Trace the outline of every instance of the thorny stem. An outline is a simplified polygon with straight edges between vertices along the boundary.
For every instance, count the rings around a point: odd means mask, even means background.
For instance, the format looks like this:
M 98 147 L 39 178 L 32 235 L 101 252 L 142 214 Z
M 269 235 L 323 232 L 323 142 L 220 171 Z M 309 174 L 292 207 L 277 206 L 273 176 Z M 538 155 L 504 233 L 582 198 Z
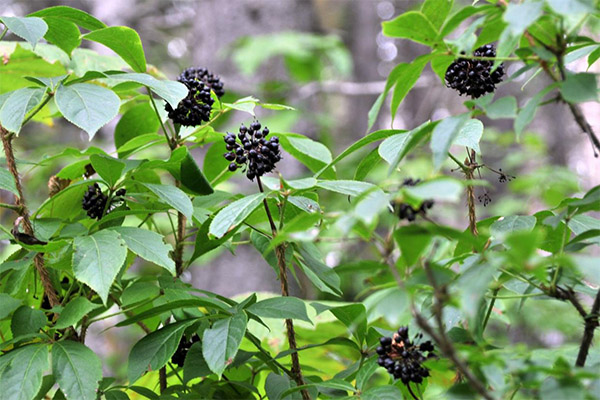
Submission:
M 295 381 L 298 386 L 303 386 L 305 385 L 301 370 L 297 349 L 296 336 L 292 319 L 285 319 L 286 328 L 289 347 L 292 352 L 290 355 L 292 362 L 292 371 Z M 285 244 L 282 243 L 275 248 L 279 271 L 281 287 L 281 292 L 282 296 L 289 296 L 285 254 Z M 277 234 L 277 228 L 274 221 L 268 206 L 267 198 L 263 199 L 263 203 L 272 232 L 273 238 L 275 238 Z M 301 392 L 303 400 L 310 400 L 310 395 L 306 389 L 302 389 Z M 257 182 L 260 192 L 264 194 L 264 191 L 260 177 L 257 177 Z
M 18 195 L 15 196 L 15 206 L 20 209 L 16 210 L 23 219 L 23 227 L 26 234 L 33 236 L 34 234 L 29 215 L 27 210 L 21 182 L 16 165 L 12 143 L 12 137 L 9 137 L 9 133 L 5 128 L 0 125 L 0 134 L 9 171 L 13 177 Z M 56 291 L 53 286 L 47 271 L 44 265 L 44 258 L 42 253 L 37 253 L 34 258 L 34 264 L 42 282 L 45 294 L 48 298 L 50 305 L 53 307 L 60 304 Z
M 471 185 L 467 185 L 467 202 L 468 206 L 469 228 L 471 232 L 476 237 L 478 234 L 476 223 L 475 196 L 474 191 L 474 187 Z M 474 178 L 473 172 L 475 163 L 475 151 L 471 150 L 465 162 L 466 169 L 464 169 L 465 176 L 467 180 L 473 180 Z
M 576 362 L 576 366 L 580 367 L 584 367 L 588 355 L 589 349 L 592 343 L 595 329 L 600 326 L 599 320 L 600 308 L 600 288 L 597 293 L 593 304 L 590 313 L 584 318 L 585 322 L 585 326 L 582 341 L 577 358 Z
M 437 332 L 428 322 L 421 313 L 417 311 L 413 302 L 412 309 L 418 324 L 438 345 L 443 354 L 454 363 L 457 368 L 470 384 L 481 396 L 487 400 L 494 400 L 494 397 L 489 394 L 484 385 L 472 372 L 464 361 L 459 358 L 451 341 L 446 335 L 443 324 L 443 300 L 445 296 L 442 289 L 437 286 L 433 272 L 428 261 L 423 262 L 424 269 L 434 291 L 434 302 L 433 311 L 438 327 Z

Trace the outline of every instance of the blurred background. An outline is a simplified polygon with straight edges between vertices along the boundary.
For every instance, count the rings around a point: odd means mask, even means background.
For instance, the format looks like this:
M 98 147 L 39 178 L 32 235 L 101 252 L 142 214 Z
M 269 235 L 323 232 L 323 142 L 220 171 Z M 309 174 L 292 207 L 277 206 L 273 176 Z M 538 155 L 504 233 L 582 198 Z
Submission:
M 258 110 L 258 118 L 273 131 L 301 133 L 326 144 L 335 155 L 367 133 L 367 113 L 383 89 L 388 73 L 397 63 L 410 61 L 427 50 L 424 46 L 382 36 L 381 23 L 421 4 L 417 0 L 201 0 L 197 1 L 141 0 L 64 1 L 44 0 L 22 1 L 0 0 L 0 14 L 21 16 L 49 6 L 67 5 L 85 10 L 110 25 L 127 25 L 137 30 L 143 42 L 147 60 L 171 80 L 188 66 L 205 67 L 222 77 L 228 101 L 252 95 L 266 102 L 291 105 L 296 111 Z M 485 130 L 481 143 L 483 162 L 517 177 L 507 184 L 499 183 L 498 176 L 484 171 L 482 178 L 490 180 L 492 203 L 486 207 L 478 205 L 478 217 L 512 214 L 530 214 L 556 205 L 563 196 L 579 194 L 600 183 L 600 161 L 594 157 L 591 146 L 577 126 L 565 105 L 550 103 L 539 110 L 534 121 L 517 142 L 512 128 L 513 119 L 483 119 Z M 226 250 L 217 250 L 197 260 L 184 277 L 196 287 L 229 296 L 256 291 L 279 291 L 279 284 L 271 269 L 253 247 L 238 246 L 234 255 Z M 404 100 L 392 122 L 388 107 L 383 107 L 372 131 L 379 129 L 411 129 L 426 121 L 464 112 L 463 98 L 449 88 L 427 67 L 414 88 Z M 83 148 L 90 145 L 85 134 L 72 125 L 60 120 L 53 128 L 31 123 L 16 142 L 20 160 L 36 160 L 67 145 Z M 334 267 L 360 259 L 376 258 L 367 248 L 350 241 L 321 246 L 326 265 Z M 520 107 L 549 82 L 541 75 L 530 81 L 529 73 L 500 85 L 495 97 L 513 95 Z M 47 179 L 61 168 L 60 164 L 45 168 L 46 175 L 23 168 L 28 203 L 33 210 L 47 197 Z M 433 176 L 427 145 L 402 166 L 403 177 L 425 178 Z M 463 229 L 467 227 L 466 208 L 460 205 L 434 207 L 431 217 Z M 370 273 L 343 274 L 346 300 L 361 300 L 360 293 L 372 283 Z M 550 330 L 528 338 L 533 342 L 550 345 L 562 342 L 566 328 L 545 323 Z M 115 120 L 96 135 L 91 144 L 111 151 Z M 600 109 L 598 103 L 583 103 L 582 108 L 596 132 L 600 132 Z M 288 156 L 280 172 L 287 178 L 305 176 L 307 171 Z M 238 113 L 216 127 L 218 131 L 234 130 L 242 122 L 250 123 L 250 115 Z M 319 296 L 300 275 L 293 289 L 299 297 L 312 298 Z M 337 174 L 351 180 L 363 154 L 341 165 Z M 385 179 L 387 167 L 382 161 L 364 180 L 375 182 Z M 223 189 L 237 187 L 248 192 L 256 190 L 239 178 L 223 184 Z M 3 226 L 11 226 L 13 214 L 0 209 Z M 575 70 L 586 70 L 586 57 L 568 66 Z M 523 66 L 514 62 L 505 64 L 509 75 Z M 206 149 L 197 149 L 194 155 L 201 166 Z M 2 259 L 8 254 L 8 242 L 4 240 L 0 246 Z M 106 48 L 85 42 L 97 51 L 110 54 Z M 2 202 L 13 202 L 10 194 L 0 193 Z M 464 149 L 454 149 L 459 159 L 465 156 Z M 535 326 L 535 321 L 523 321 L 523 325 Z M 451 174 L 449 165 L 442 172 Z M 124 346 L 116 342 L 110 342 L 111 346 Z M 598 72 L 600 63 L 592 67 Z

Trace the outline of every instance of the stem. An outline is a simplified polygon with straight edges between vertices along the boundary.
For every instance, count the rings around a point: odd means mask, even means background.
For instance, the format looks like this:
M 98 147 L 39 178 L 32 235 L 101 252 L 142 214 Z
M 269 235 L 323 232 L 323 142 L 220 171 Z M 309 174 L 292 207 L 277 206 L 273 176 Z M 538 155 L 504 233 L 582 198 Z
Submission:
M 478 236 L 478 232 L 476 224 L 476 215 L 475 200 L 474 187 L 471 185 L 467 185 L 467 202 L 468 206 L 469 228 L 471 232 L 474 236 Z M 473 180 L 474 176 L 473 172 L 475 163 L 475 151 L 471 150 L 465 163 L 466 169 L 462 170 L 465 172 L 465 178 L 468 180 Z
M 166 366 L 163 367 L 159 369 L 159 384 L 161 396 L 166 390 L 167 386 Z
M 599 321 L 600 305 L 600 288 L 596 295 L 592 308 L 590 312 L 585 318 L 585 325 L 584 332 L 581 344 L 576 362 L 576 366 L 580 367 L 584 367 L 588 355 L 589 349 L 592 343 L 595 329 L 600 325 Z
M 0 35 L 0 41 L 2 40 L 7 33 L 8 32 L 8 28 L 6 26 L 5 28 Z
M 0 203 L 0 208 L 4 208 L 12 210 L 18 213 L 20 213 L 21 209 L 23 208 L 19 207 L 21 206 L 4 203 Z
M 418 396 L 415 395 L 410 386 L 410 381 L 406 386 L 409 392 L 413 398 L 415 400 L 420 400 Z
M 23 227 L 26 234 L 34 236 L 33 230 L 26 205 L 21 182 L 17 168 L 12 145 L 12 137 L 6 129 L 0 125 L 0 134 L 9 171 L 13 177 L 18 195 L 15 195 L 15 206 L 20 209 L 16 210 L 23 219 Z M 50 305 L 53 307 L 60 304 L 56 291 L 53 286 L 47 271 L 44 265 L 44 258 L 42 253 L 37 253 L 34 258 L 34 264 L 42 282 L 45 294 L 48 298 Z
M 168 134 L 157 107 L 155 101 L 152 96 L 150 89 L 146 87 L 151 103 L 154 109 L 156 115 L 160 123 L 162 130 L 171 150 L 173 150 L 176 148 L 175 137 L 171 138 Z
M 21 127 L 22 127 L 34 117 L 50 100 L 53 96 L 55 94 L 51 92 L 47 92 L 46 96 L 42 102 L 25 118 L 21 125 Z
M 292 319 L 285 319 L 286 328 L 289 347 L 293 352 L 290 354 L 292 362 L 292 372 L 295 381 L 298 386 L 302 386 L 305 385 L 301 370 L 297 349 L 296 337 Z M 286 245 L 283 243 L 275 247 L 275 249 L 279 270 L 281 289 L 282 296 L 289 296 L 287 273 L 286 267 L 285 252 Z M 263 203 L 272 232 L 273 238 L 277 235 L 277 228 L 274 221 L 268 206 L 267 198 L 263 199 Z M 310 395 L 306 389 L 302 389 L 301 392 L 303 400 L 310 400 Z M 260 179 L 257 175 L 257 182 L 260 192 L 265 193 Z
M 498 287 L 493 290 L 493 295 L 491 298 L 490 303 L 486 312 L 486 313 L 482 326 L 482 336 L 485 331 L 485 330 L 489 320 L 497 297 L 497 293 L 499 292 L 500 288 Z

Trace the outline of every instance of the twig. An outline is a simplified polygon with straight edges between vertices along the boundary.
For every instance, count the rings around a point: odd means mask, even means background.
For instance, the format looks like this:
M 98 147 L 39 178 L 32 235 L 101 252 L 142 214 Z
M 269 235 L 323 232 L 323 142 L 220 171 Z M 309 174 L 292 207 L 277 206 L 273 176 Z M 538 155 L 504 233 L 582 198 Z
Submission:
M 584 367 L 588 355 L 589 349 L 592 343 L 595 329 L 600 326 L 599 320 L 600 306 L 600 288 L 597 293 L 593 304 L 590 312 L 585 318 L 585 325 L 584 332 L 581 344 L 576 362 L 576 366 L 580 367 Z
M 468 206 L 469 228 L 471 232 L 474 236 L 478 235 L 476 215 L 475 200 L 474 187 L 471 185 L 467 185 L 467 202 Z M 469 151 L 467 148 L 468 156 L 465 162 L 466 169 L 463 170 L 465 174 L 465 178 L 468 180 L 473 180 L 474 176 L 473 172 L 476 167 L 475 156 L 475 151 L 473 150 Z
M 33 236 L 34 234 L 27 210 L 21 182 L 16 165 L 12 143 L 12 137 L 6 129 L 0 125 L 0 134 L 9 171 L 13 177 L 18 195 L 15 195 L 15 206 L 20 209 L 16 210 L 23 219 L 23 227 L 26 234 Z M 42 253 L 37 253 L 34 258 L 34 264 L 42 282 L 45 294 L 48 298 L 50 305 L 53 307 L 60 304 L 56 291 L 53 286 L 47 271 L 44 265 L 44 258 Z
M 289 346 L 292 351 L 291 355 L 292 365 L 292 372 L 295 381 L 298 386 L 302 386 L 305 385 L 301 370 L 297 349 L 296 337 L 292 319 L 287 318 L 285 322 L 288 341 Z M 289 296 L 287 273 L 287 269 L 285 257 L 285 244 L 283 243 L 276 246 L 275 250 L 279 271 L 282 296 Z M 277 234 L 277 229 L 268 206 L 267 198 L 263 199 L 263 203 L 272 232 L 273 238 L 275 238 Z M 310 400 L 310 395 L 306 389 L 302 389 L 301 392 L 303 400 Z M 257 178 L 257 182 L 260 192 L 265 193 L 259 176 Z

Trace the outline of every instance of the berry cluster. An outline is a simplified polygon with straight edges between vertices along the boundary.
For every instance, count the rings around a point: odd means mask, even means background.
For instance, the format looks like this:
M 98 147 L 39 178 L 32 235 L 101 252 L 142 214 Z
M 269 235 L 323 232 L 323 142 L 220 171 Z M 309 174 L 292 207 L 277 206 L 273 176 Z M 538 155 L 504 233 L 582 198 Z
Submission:
M 400 219 L 406 219 L 411 222 L 415 220 L 417 215 L 420 214 L 425 215 L 428 209 L 432 208 L 434 204 L 434 200 L 425 200 L 418 209 L 413 208 L 412 206 L 406 203 L 402 203 L 396 204 L 396 211 Z M 405 180 L 401 186 L 414 186 L 422 180 L 418 179 L 414 180 L 410 178 Z
M 504 74 L 504 69 L 502 63 L 493 73 L 491 70 L 494 62 L 491 60 L 471 60 L 464 58 L 459 58 L 450 65 L 446 71 L 445 77 L 447 85 L 451 88 L 457 90 L 461 95 L 466 94 L 473 98 L 477 98 L 489 92 L 490 93 L 495 90 L 495 85 L 501 82 Z M 478 57 L 496 57 L 496 51 L 492 44 L 488 44 L 478 48 L 473 52 L 473 56 Z
M 205 68 L 188 68 L 181 73 L 177 80 L 185 85 L 188 89 L 188 95 L 178 105 L 176 109 L 173 109 L 170 104 L 166 104 L 165 109 L 168 113 L 169 118 L 175 123 L 185 126 L 195 126 L 199 125 L 204 121 L 209 121 L 211 109 L 214 102 L 211 96 L 211 89 L 220 99 L 224 94 L 223 84 L 219 77 L 212 74 Z
M 108 201 L 108 197 L 102 192 L 97 182 L 89 186 L 82 199 L 82 208 L 86 211 L 88 216 L 93 219 L 101 219 L 102 217 Z M 122 188 L 116 191 L 115 196 L 111 200 L 109 210 L 108 208 L 107 213 L 115 203 L 123 200 L 122 198 L 126 193 L 126 189 Z
M 194 334 L 189 341 L 183 336 L 180 341 L 177 349 L 171 358 L 172 362 L 182 368 L 184 365 L 185 358 L 188 352 L 192 345 L 200 340 L 198 335 Z
M 266 126 L 261 132 L 261 124 L 257 121 L 253 121 L 248 128 L 243 124 L 239 127 L 238 142 L 234 133 L 228 132 L 224 138 L 226 144 L 226 148 L 229 152 L 224 154 L 224 158 L 232 163 L 229 166 L 229 170 L 233 172 L 247 164 L 246 174 L 247 178 L 251 180 L 273 170 L 277 162 L 281 160 L 281 156 L 278 137 L 274 136 L 267 140 L 266 136 L 269 134 L 269 130 Z
M 422 362 L 429 358 L 436 357 L 433 352 L 434 347 L 431 341 L 424 341 L 418 345 L 414 342 L 422 338 L 422 334 L 418 334 L 411 342 L 408 337 L 408 327 L 404 326 L 399 328 L 397 332 L 391 337 L 380 337 L 380 346 L 377 347 L 376 351 L 379 356 L 377 363 L 386 369 L 395 379 L 399 379 L 407 386 L 411 381 L 418 384 L 423 382 L 423 378 L 430 376 L 429 369 L 423 366 Z

